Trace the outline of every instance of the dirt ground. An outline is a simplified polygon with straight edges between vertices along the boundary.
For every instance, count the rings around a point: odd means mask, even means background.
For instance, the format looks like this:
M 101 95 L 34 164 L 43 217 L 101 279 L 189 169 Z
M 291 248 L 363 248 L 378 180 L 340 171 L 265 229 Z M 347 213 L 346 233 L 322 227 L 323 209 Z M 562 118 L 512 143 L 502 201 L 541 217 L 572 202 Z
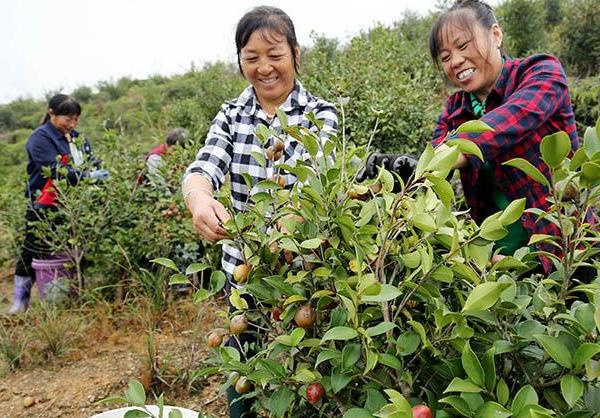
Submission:
M 189 299 L 176 301 L 180 308 L 157 321 L 159 325 L 151 334 L 145 331 L 144 319 L 127 320 L 128 312 L 115 313 L 112 307 L 96 308 L 84 314 L 78 310 L 50 321 L 36 319 L 36 306 L 18 319 L 5 315 L 9 307 L 12 289 L 11 276 L 3 273 L 0 282 L 0 334 L 0 348 L 7 343 L 7 334 L 22 332 L 29 336 L 19 366 L 11 370 L 8 363 L 0 352 L 0 417 L 74 417 L 90 417 L 98 413 L 123 406 L 119 404 L 99 404 L 98 401 L 110 396 L 122 396 L 130 380 L 137 379 L 142 382 L 148 391 L 164 392 L 165 404 L 201 411 L 215 417 L 227 416 L 226 398 L 218 395 L 220 381 L 218 377 L 196 380 L 190 389 L 190 372 L 202 366 L 202 361 L 209 356 L 203 339 L 219 320 L 218 312 L 223 308 L 215 303 L 208 303 L 201 314 Z M 32 330 L 41 329 L 46 325 L 63 330 L 66 348 L 60 355 L 48 355 L 41 337 Z M 31 406 L 24 405 L 33 401 Z

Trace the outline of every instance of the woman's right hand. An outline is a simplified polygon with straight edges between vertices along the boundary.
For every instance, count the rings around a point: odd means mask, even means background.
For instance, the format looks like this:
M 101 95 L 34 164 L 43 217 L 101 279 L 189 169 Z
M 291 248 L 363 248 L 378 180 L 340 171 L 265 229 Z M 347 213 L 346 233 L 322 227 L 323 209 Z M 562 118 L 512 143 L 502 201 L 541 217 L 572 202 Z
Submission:
M 231 218 L 225 207 L 212 196 L 212 187 L 208 179 L 201 176 L 194 176 L 187 180 L 184 186 L 184 200 L 192 216 L 193 226 L 203 239 L 213 242 L 229 237 L 223 225 Z
M 208 193 L 208 191 L 193 192 L 187 200 L 189 209 L 192 216 L 193 226 L 203 239 L 213 242 L 229 237 L 223 226 L 231 217 L 223 205 Z

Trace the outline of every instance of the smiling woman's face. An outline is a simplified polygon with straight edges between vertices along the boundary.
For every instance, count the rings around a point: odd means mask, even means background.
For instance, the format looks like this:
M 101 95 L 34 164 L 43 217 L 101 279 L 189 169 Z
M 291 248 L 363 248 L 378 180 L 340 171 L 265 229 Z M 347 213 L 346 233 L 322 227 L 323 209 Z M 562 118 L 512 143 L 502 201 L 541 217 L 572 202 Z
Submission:
M 500 49 L 502 38 L 502 33 L 498 25 L 493 25 L 491 29 L 485 29 L 473 19 L 473 26 L 468 30 L 450 22 L 442 29 L 441 46 L 438 58 L 444 72 L 447 77 L 453 85 L 467 92 L 474 93 L 478 98 L 482 99 L 486 97 L 492 89 L 500 73 L 502 65 L 502 59 Z
M 53 126 L 59 131 L 64 134 L 70 133 L 74 129 L 76 128 L 79 119 L 79 115 L 56 115 L 51 112 L 50 115 L 50 121 Z
M 282 104 L 293 89 L 295 76 L 294 59 L 294 53 L 298 62 L 299 57 L 299 51 L 292 51 L 285 37 L 275 32 L 256 30 L 250 37 L 247 43 L 241 50 L 240 58 L 241 66 L 244 75 L 254 88 L 261 106 L 268 112 L 272 113 L 274 109 Z

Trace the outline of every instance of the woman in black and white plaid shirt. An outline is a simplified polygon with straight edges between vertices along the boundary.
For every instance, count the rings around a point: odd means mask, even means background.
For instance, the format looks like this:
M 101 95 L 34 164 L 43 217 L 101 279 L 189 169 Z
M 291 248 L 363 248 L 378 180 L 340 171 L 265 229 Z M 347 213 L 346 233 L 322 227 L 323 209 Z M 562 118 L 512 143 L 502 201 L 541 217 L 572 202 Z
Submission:
M 236 42 L 238 62 L 241 72 L 251 85 L 243 91 L 237 99 L 225 103 L 213 121 L 204 146 L 200 149 L 195 160 L 188 168 L 183 181 L 183 197 L 192 215 L 194 227 L 204 239 L 214 242 L 227 237 L 221 225 L 231 217 L 226 210 L 213 196 L 213 191 L 219 189 L 223 184 L 226 174 L 230 174 L 233 205 L 235 210 L 243 211 L 249 196 L 257 191 L 247 186 L 241 174 L 248 173 L 253 177 L 253 185 L 274 175 L 272 163 L 263 168 L 251 155 L 253 151 L 264 153 L 263 145 L 254 132 L 256 127 L 262 124 L 281 133 L 281 124 L 275 112 L 278 108 L 287 114 L 287 125 L 305 127 L 312 130 L 317 129 L 305 116 L 311 112 L 325 124 L 320 134 L 327 135 L 337 132 L 337 115 L 333 105 L 309 93 L 296 78 L 300 55 L 300 51 L 291 19 L 280 9 L 264 6 L 254 8 L 239 20 L 236 32 Z M 231 284 L 234 267 L 244 262 L 240 250 L 232 245 L 223 245 L 222 266 Z M 296 161 L 306 159 L 307 153 L 303 146 L 293 138 L 287 136 L 281 162 L 294 166 Z M 288 174 L 284 176 L 287 185 L 296 181 L 294 175 Z M 270 138 L 265 147 L 272 145 L 274 138 Z

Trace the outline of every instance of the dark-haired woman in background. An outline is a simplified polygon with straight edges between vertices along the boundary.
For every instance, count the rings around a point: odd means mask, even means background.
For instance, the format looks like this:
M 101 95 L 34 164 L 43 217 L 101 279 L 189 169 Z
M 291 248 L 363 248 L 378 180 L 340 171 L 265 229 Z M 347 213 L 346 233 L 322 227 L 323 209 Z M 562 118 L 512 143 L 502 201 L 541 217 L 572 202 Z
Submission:
M 503 33 L 490 6 L 479 0 L 458 1 L 438 18 L 430 33 L 430 53 L 435 63 L 439 65 L 448 81 L 459 89 L 449 97 L 433 134 L 433 144 L 437 145 L 445 139 L 448 133 L 466 121 L 480 119 L 495 130 L 477 135 L 459 134 L 479 145 L 483 154 L 485 163 L 472 156 L 461 155 L 456 165 L 460 170 L 464 193 L 474 219 L 479 222 L 489 215 L 508 206 L 511 201 L 525 197 L 529 208 L 548 209 L 548 189 L 515 168 L 501 165 L 505 161 L 518 157 L 526 159 L 546 175 L 550 174 L 541 159 L 540 144 L 542 137 L 563 130 L 570 136 L 573 151 L 578 147 L 578 138 L 565 73 L 559 61 L 552 56 L 540 54 L 520 59 L 505 57 L 501 52 Z M 559 234 L 557 227 L 550 222 L 536 219 L 535 215 L 526 212 L 520 220 L 509 226 L 508 236 L 497 243 L 503 255 L 512 255 L 516 249 L 526 245 L 532 234 Z M 546 270 L 550 269 L 549 259 L 542 259 Z
M 251 156 L 252 152 L 264 153 L 264 147 L 272 146 L 275 138 L 271 137 L 264 146 L 254 132 L 257 126 L 263 125 L 282 133 L 281 123 L 275 111 L 279 109 L 287 115 L 287 123 L 291 126 L 300 126 L 313 130 L 318 129 L 306 116 L 311 112 L 324 123 L 322 134 L 327 135 L 335 132 L 337 128 L 337 116 L 333 106 L 308 92 L 296 78 L 300 57 L 300 52 L 293 23 L 287 14 L 278 8 L 262 6 L 254 8 L 243 16 L 237 26 L 235 38 L 239 69 L 250 84 L 238 98 L 224 104 L 212 123 L 204 145 L 197 154 L 196 160 L 189 166 L 182 186 L 184 199 L 192 215 L 195 228 L 203 239 L 214 241 L 228 237 L 222 226 L 230 217 L 223 205 L 213 198 L 213 191 L 220 189 L 224 182 L 226 174 L 230 175 L 232 199 L 234 210 L 242 212 L 248 199 L 255 191 L 247 186 L 242 174 L 251 174 L 254 184 L 262 180 L 271 178 L 275 172 L 271 160 L 264 168 Z M 290 137 L 286 137 L 281 157 L 277 162 L 294 166 L 298 160 L 305 160 L 308 155 L 302 144 Z M 243 262 L 242 252 L 233 245 L 223 245 L 222 267 L 227 275 L 229 286 L 234 285 L 232 278 L 234 268 Z M 230 416 L 238 416 L 243 412 L 247 416 L 249 406 L 237 402 L 230 407 Z M 287 188 L 297 180 L 292 174 L 283 175 Z M 230 391 L 230 403 L 234 394 Z
M 14 297 L 10 313 L 15 314 L 24 311 L 28 308 L 31 290 L 35 277 L 31 264 L 34 257 L 41 258 L 49 251 L 45 244 L 36 237 L 29 223 L 41 219 L 45 211 L 56 207 L 56 195 L 52 182 L 59 178 L 59 167 L 65 167 L 69 184 L 77 184 L 81 178 L 86 177 L 97 179 L 104 179 L 108 177 L 108 172 L 102 168 L 91 171 L 84 171 L 79 168 L 85 161 L 100 164 L 92 156 L 91 147 L 87 139 L 82 140 L 81 149 L 74 143 L 79 134 L 75 131 L 81 112 L 81 106 L 71 97 L 60 93 L 50 99 L 47 112 L 41 124 L 30 136 L 26 145 L 28 159 L 27 172 L 29 176 L 26 189 L 26 195 L 29 199 L 26 214 L 26 227 L 24 241 L 20 257 L 17 259 L 14 280 Z M 51 173 L 48 178 L 44 173 L 44 168 L 49 168 Z

